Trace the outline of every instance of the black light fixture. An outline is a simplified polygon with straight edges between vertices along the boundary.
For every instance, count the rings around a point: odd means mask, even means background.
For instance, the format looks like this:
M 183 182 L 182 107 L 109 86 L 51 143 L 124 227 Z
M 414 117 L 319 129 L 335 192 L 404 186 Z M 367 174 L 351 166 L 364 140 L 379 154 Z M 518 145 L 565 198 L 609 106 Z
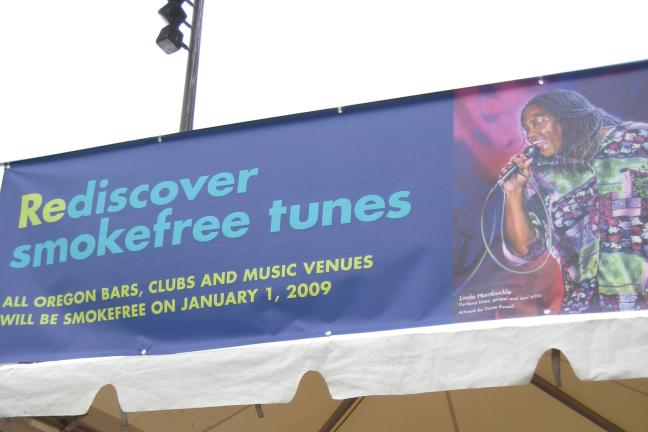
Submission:
M 183 34 L 179 28 L 181 24 L 185 23 L 187 16 L 182 7 L 183 0 L 168 0 L 167 4 L 161 8 L 160 8 L 158 12 L 169 24 L 161 30 L 156 40 L 157 45 L 166 53 L 169 54 L 176 52 L 181 48 L 187 48 L 183 41 Z
M 181 48 L 185 46 L 183 42 L 183 33 L 177 27 L 171 24 L 164 27 L 160 32 L 156 40 L 157 45 L 167 54 L 171 54 L 177 51 Z
M 179 2 L 169 1 L 166 5 L 159 9 L 158 13 L 163 17 L 171 24 L 178 25 L 182 23 L 187 19 L 187 15 L 183 9 L 181 3 L 183 2 Z

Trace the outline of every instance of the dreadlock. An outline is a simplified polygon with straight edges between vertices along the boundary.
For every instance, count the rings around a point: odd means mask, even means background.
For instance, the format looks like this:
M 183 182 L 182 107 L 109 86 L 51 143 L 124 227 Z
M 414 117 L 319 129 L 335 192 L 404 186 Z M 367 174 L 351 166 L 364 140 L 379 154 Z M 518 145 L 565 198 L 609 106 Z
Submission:
M 536 95 L 527 103 L 522 111 L 522 119 L 528 106 L 535 105 L 556 117 L 562 126 L 563 136 L 563 148 L 561 152 L 566 158 L 588 161 L 593 157 L 597 150 L 597 144 L 596 135 L 602 127 L 615 126 L 621 123 L 619 119 L 601 109 L 594 106 L 580 93 L 570 90 L 557 89 Z

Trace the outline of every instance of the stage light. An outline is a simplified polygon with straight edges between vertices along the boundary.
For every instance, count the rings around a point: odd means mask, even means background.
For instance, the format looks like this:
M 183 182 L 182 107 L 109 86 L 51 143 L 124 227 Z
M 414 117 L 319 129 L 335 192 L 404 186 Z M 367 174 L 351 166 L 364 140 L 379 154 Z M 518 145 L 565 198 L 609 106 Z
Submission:
M 183 9 L 182 4 L 185 0 L 168 0 L 166 5 L 159 9 L 158 12 L 168 23 L 160 32 L 156 41 L 157 44 L 165 53 L 170 54 L 176 52 L 181 48 L 187 48 L 183 41 L 183 34 L 179 28 L 183 23 L 190 27 L 186 22 L 187 15 Z
M 177 27 L 171 24 L 163 28 L 160 32 L 156 40 L 157 45 L 167 54 L 171 54 L 177 51 L 184 46 L 183 39 L 183 34 Z
M 170 24 L 178 26 L 186 20 L 187 16 L 185 12 L 182 7 L 181 2 L 174 2 L 170 1 L 157 12 Z

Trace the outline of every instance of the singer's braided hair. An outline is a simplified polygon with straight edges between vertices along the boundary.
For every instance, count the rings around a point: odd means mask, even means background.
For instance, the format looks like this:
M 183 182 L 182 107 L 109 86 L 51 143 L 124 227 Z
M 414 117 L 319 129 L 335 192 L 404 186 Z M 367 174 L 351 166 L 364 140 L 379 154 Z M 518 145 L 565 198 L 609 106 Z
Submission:
M 560 153 L 567 158 L 580 160 L 588 162 L 596 154 L 598 142 L 595 138 L 601 127 L 615 126 L 621 123 L 618 118 L 593 105 L 583 96 L 579 93 L 571 90 L 558 89 L 539 94 L 530 100 L 522 111 L 522 119 L 528 106 L 535 105 L 556 117 L 562 126 L 563 136 L 563 147 Z

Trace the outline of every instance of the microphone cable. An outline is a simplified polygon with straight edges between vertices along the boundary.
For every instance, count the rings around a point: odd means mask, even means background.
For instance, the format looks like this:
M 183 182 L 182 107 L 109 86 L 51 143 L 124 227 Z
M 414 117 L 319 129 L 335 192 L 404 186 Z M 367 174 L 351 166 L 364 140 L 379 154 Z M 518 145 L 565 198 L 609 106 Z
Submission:
M 500 184 L 495 184 L 488 193 L 484 201 L 480 216 L 480 224 L 482 240 L 487 253 L 499 267 L 508 272 L 522 275 L 534 273 L 540 270 L 545 266 L 549 259 L 552 246 L 552 241 L 553 229 L 551 220 L 551 216 L 543 199 L 532 176 L 528 179 L 542 204 L 547 222 L 547 234 L 545 235 L 546 251 L 545 257 L 541 263 L 532 269 L 524 270 L 518 270 L 507 266 L 499 260 L 491 249 L 489 243 L 486 239 L 483 222 L 486 206 L 492 194 Z M 500 229 L 502 240 L 504 243 L 504 235 L 503 231 L 504 221 L 504 208 L 506 204 L 506 194 L 504 193 L 502 213 Z
M 542 204 L 547 222 L 546 255 L 542 262 L 537 266 L 531 269 L 525 270 L 518 270 L 505 265 L 497 258 L 491 247 L 494 236 L 496 225 L 496 209 L 493 213 L 493 224 L 491 228 L 491 232 L 487 240 L 484 227 L 484 222 L 487 206 L 494 191 L 501 185 L 499 181 L 492 187 L 485 197 L 480 214 L 480 229 L 482 241 L 485 249 L 477 263 L 471 272 L 458 287 L 453 290 L 453 297 L 456 297 L 470 282 L 481 267 L 487 256 L 491 257 L 498 267 L 508 272 L 522 275 L 534 273 L 540 270 L 545 266 L 549 259 L 552 245 L 552 237 L 553 233 L 550 213 L 541 195 L 533 177 L 530 177 L 530 182 Z M 504 192 L 503 197 L 500 227 L 500 234 L 504 243 L 504 235 L 503 231 L 504 221 L 504 210 L 506 203 L 506 195 Z

